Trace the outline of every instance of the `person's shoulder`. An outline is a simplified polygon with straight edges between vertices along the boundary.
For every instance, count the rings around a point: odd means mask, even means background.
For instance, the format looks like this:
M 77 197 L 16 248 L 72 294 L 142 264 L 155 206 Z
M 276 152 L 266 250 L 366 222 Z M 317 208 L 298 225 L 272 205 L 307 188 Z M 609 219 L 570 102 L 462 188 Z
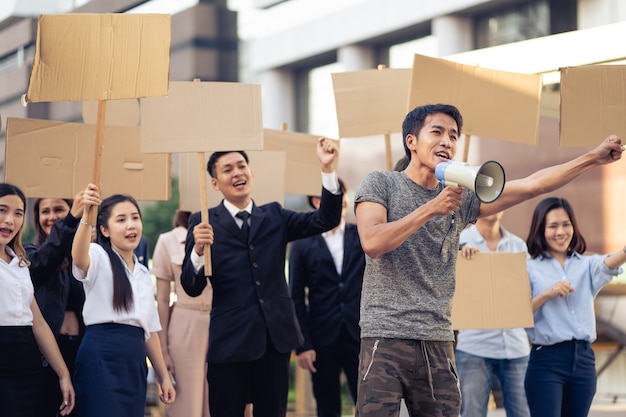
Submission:
M 253 215 L 255 211 L 260 212 L 270 213 L 275 212 L 279 212 L 283 210 L 288 210 L 284 208 L 282 204 L 276 201 L 265 203 L 261 205 L 255 205 L 253 209 Z

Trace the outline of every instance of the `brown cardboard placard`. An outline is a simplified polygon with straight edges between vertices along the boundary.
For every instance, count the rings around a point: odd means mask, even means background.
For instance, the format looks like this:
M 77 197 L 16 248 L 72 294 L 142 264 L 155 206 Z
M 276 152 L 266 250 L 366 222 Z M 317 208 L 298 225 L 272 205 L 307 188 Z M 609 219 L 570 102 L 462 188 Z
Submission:
M 455 105 L 460 111 L 464 121 L 462 133 L 530 145 L 536 145 L 538 136 L 542 82 L 540 74 L 520 74 L 466 65 L 439 58 L 434 58 L 416 54 L 410 81 L 410 91 L 407 111 L 421 105 L 440 103 Z
M 284 204 L 284 198 L 286 159 L 286 153 L 277 151 L 246 151 L 254 177 L 254 184 L 252 194 L 255 204 L 260 205 L 274 201 Z M 179 156 L 179 186 L 180 198 L 179 209 L 197 213 L 201 208 L 201 200 L 199 191 L 200 183 L 197 172 L 198 159 L 196 154 L 182 152 Z M 211 185 L 211 178 L 205 169 L 208 192 L 207 197 L 208 208 L 219 205 L 223 198 L 222 193 L 213 189 Z M 208 161 L 211 153 L 206 153 L 204 158 Z
M 333 87 L 334 91 L 339 132 L 340 138 L 360 137 L 402 132 L 402 122 L 407 113 L 406 109 L 411 73 L 411 69 L 389 69 L 385 68 L 332 74 Z
M 560 135 L 559 142 L 561 147 L 595 147 L 600 139 L 612 134 L 616 134 L 623 137 L 626 133 L 626 65 L 590 65 L 586 66 L 564 68 L 560 70 L 561 75 L 560 92 L 561 96 L 560 117 Z
M 111 126 L 138 126 L 140 114 L 139 109 L 139 102 L 137 98 L 128 99 L 112 100 L 107 102 L 106 116 L 104 125 Z M 83 122 L 87 124 L 97 124 L 98 101 L 83 101 L 82 112 Z
M 58 14 L 40 16 L 38 21 L 35 56 L 27 93 L 25 98 L 27 102 L 39 102 L 105 100 L 168 95 L 171 34 L 171 16 L 167 14 Z
M 264 129 L 264 151 L 283 151 L 286 155 L 285 182 L 284 193 L 307 195 L 320 196 L 322 185 L 320 163 L 316 152 L 319 136 L 282 130 Z M 339 147 L 340 143 L 338 140 L 330 139 Z M 335 160 L 334 166 L 336 171 L 338 160 Z
M 174 82 L 170 83 L 169 96 L 142 98 L 140 102 L 142 132 L 141 137 L 142 151 L 148 153 L 162 153 L 205 152 L 236 150 L 263 150 L 263 140 L 261 104 L 261 86 L 256 84 L 221 82 Z
M 470 261 L 460 255 L 457 260 L 456 281 L 456 287 L 452 309 L 452 325 L 454 329 L 486 329 L 509 328 L 526 328 L 534 326 L 530 285 L 526 268 L 526 253 L 482 252 L 474 255 Z
M 71 123 L 32 119 L 8 118 L 4 169 L 5 181 L 17 185 L 23 190 L 27 197 L 72 198 L 90 182 L 91 171 L 94 161 L 95 125 Z M 140 153 L 140 135 L 138 127 L 107 126 L 104 131 L 107 143 L 102 156 L 104 168 L 100 186 L 102 198 L 116 193 L 129 194 L 139 200 L 169 200 L 171 196 L 171 159 L 169 154 L 155 154 L 149 155 Z

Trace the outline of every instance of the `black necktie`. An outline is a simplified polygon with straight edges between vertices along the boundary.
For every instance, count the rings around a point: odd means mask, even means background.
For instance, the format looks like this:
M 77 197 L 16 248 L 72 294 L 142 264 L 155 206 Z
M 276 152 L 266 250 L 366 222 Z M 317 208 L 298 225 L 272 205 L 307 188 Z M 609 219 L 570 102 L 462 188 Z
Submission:
M 247 240 L 249 236 L 249 232 L 250 228 L 248 223 L 248 219 L 250 215 L 251 214 L 246 211 L 241 211 L 236 214 L 236 217 L 242 220 L 243 222 L 241 229 L 241 230 L 243 234 L 246 239 Z

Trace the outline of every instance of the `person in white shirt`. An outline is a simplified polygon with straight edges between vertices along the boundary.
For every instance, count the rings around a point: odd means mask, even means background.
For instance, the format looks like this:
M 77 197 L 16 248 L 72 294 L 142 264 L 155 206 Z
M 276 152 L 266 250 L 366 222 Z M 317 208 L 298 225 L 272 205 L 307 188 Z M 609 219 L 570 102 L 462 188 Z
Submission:
M 142 236 L 141 214 L 137 203 L 132 197 L 124 195 L 113 195 L 101 201 L 98 187 L 90 183 L 83 194 L 85 209 L 72 246 L 73 272 L 75 278 L 82 282 L 85 290 L 85 303 L 82 314 L 87 329 L 76 358 L 74 379 L 76 387 L 77 413 L 81 416 L 96 417 L 113 416 L 144 417 L 147 386 L 146 354 L 154 369 L 162 391 L 160 398 L 163 403 L 170 404 L 175 400 L 176 393 L 164 361 L 157 332 L 161 330 L 154 295 L 154 287 L 148 269 L 139 262 L 134 252 Z M 96 225 L 89 224 L 89 212 L 99 205 Z M 91 243 L 91 228 L 96 227 L 97 243 Z
M 463 330 L 458 331 L 455 358 L 460 381 L 462 399 L 461 410 L 461 417 L 487 417 L 489 396 L 492 386 L 492 377 L 496 377 L 502 389 L 503 402 L 507 417 L 529 417 L 530 415 L 524 389 L 524 380 L 530 349 L 530 345 L 525 328 L 509 329 Z M 511 233 L 501 226 L 503 211 L 480 218 L 472 225 L 462 231 L 460 236 L 461 254 L 467 257 L 478 251 L 485 252 L 527 252 L 526 244 L 523 239 Z
M 44 395 L 43 373 L 40 350 L 59 377 L 59 383 L 63 399 L 58 412 L 63 416 L 68 415 L 74 408 L 75 394 L 72 385 L 69 371 L 60 352 L 53 334 L 42 315 L 34 296 L 34 288 L 30 277 L 26 252 L 21 242 L 26 208 L 26 197 L 17 186 L 0 182 L 0 391 L 3 395 L 2 414 L 14 417 L 39 417 L 42 413 L 40 398 Z

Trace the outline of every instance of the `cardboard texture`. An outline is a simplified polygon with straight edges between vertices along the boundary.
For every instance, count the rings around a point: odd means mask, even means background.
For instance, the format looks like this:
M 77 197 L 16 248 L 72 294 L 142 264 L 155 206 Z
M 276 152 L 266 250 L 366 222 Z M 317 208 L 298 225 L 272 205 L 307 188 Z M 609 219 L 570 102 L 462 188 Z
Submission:
M 344 138 L 371 136 L 402 132 L 402 122 L 407 113 L 406 106 L 408 97 L 411 69 L 374 69 L 354 72 L 334 73 L 332 77 L 339 131 L 339 137 Z
M 77 192 L 83 189 L 90 180 L 94 158 L 95 136 L 95 125 L 80 124 L 31 119 L 8 118 L 4 169 L 5 181 L 19 186 L 29 198 L 68 198 L 73 199 Z M 104 132 L 106 143 L 102 156 L 101 194 L 103 198 L 116 193 L 129 194 L 138 200 L 169 200 L 171 196 L 171 168 L 170 155 L 166 154 L 145 155 L 140 152 L 140 135 L 138 127 L 123 127 L 107 126 Z
M 311 135 L 302 133 L 268 129 L 264 129 L 264 149 L 267 151 L 280 151 L 285 152 L 286 156 L 285 186 L 284 193 L 320 196 L 322 185 L 320 165 L 316 150 L 318 142 L 320 136 Z M 340 144 L 338 140 L 331 139 L 339 148 Z M 335 170 L 337 170 L 338 159 L 334 164 Z
M 260 205 L 275 201 L 284 204 L 284 196 L 286 160 L 286 152 L 262 151 L 246 151 L 254 177 L 252 197 L 256 205 Z M 198 176 L 199 168 L 199 159 L 197 153 L 180 153 L 179 158 L 179 194 L 180 199 L 179 208 L 187 211 L 196 212 L 201 209 L 200 180 Z M 211 178 L 205 168 L 207 187 L 207 202 L 209 208 L 214 207 L 221 203 L 223 197 L 220 191 L 214 190 L 211 184 Z M 205 160 L 208 161 L 211 153 L 205 153 Z
M 454 330 L 465 329 L 529 328 L 534 325 L 531 301 L 531 294 L 530 285 L 526 269 L 526 253 L 521 253 L 482 252 L 477 254 L 470 261 L 459 255 L 457 263 L 456 291 L 453 299 L 452 316 L 452 325 Z
M 153 153 L 209 152 L 235 150 L 263 150 L 262 114 L 261 109 L 261 85 L 252 84 L 221 82 L 195 82 L 171 82 L 168 97 L 158 97 L 142 98 L 140 102 L 142 131 L 141 136 L 141 144 L 142 152 Z
M 140 114 L 139 109 L 139 101 L 135 98 L 129 99 L 112 100 L 107 102 L 105 120 L 105 125 L 112 126 L 138 126 Z M 82 111 L 83 122 L 87 124 L 97 124 L 98 101 L 87 101 L 83 102 Z
M 166 14 L 59 14 L 40 16 L 38 21 L 35 56 L 26 98 L 28 102 L 105 100 L 168 95 L 171 33 L 171 16 Z
M 561 69 L 561 79 L 560 90 L 561 96 L 560 119 L 560 147 L 595 147 L 599 138 L 603 138 L 611 134 L 616 134 L 622 136 L 626 134 L 626 65 L 593 65 Z
M 409 99 L 407 111 L 424 104 L 445 103 L 455 105 L 461 112 L 464 122 L 461 133 L 531 145 L 536 145 L 538 136 L 542 83 L 540 74 L 521 74 L 495 70 L 466 65 L 438 58 L 428 57 L 416 54 L 411 74 Z

